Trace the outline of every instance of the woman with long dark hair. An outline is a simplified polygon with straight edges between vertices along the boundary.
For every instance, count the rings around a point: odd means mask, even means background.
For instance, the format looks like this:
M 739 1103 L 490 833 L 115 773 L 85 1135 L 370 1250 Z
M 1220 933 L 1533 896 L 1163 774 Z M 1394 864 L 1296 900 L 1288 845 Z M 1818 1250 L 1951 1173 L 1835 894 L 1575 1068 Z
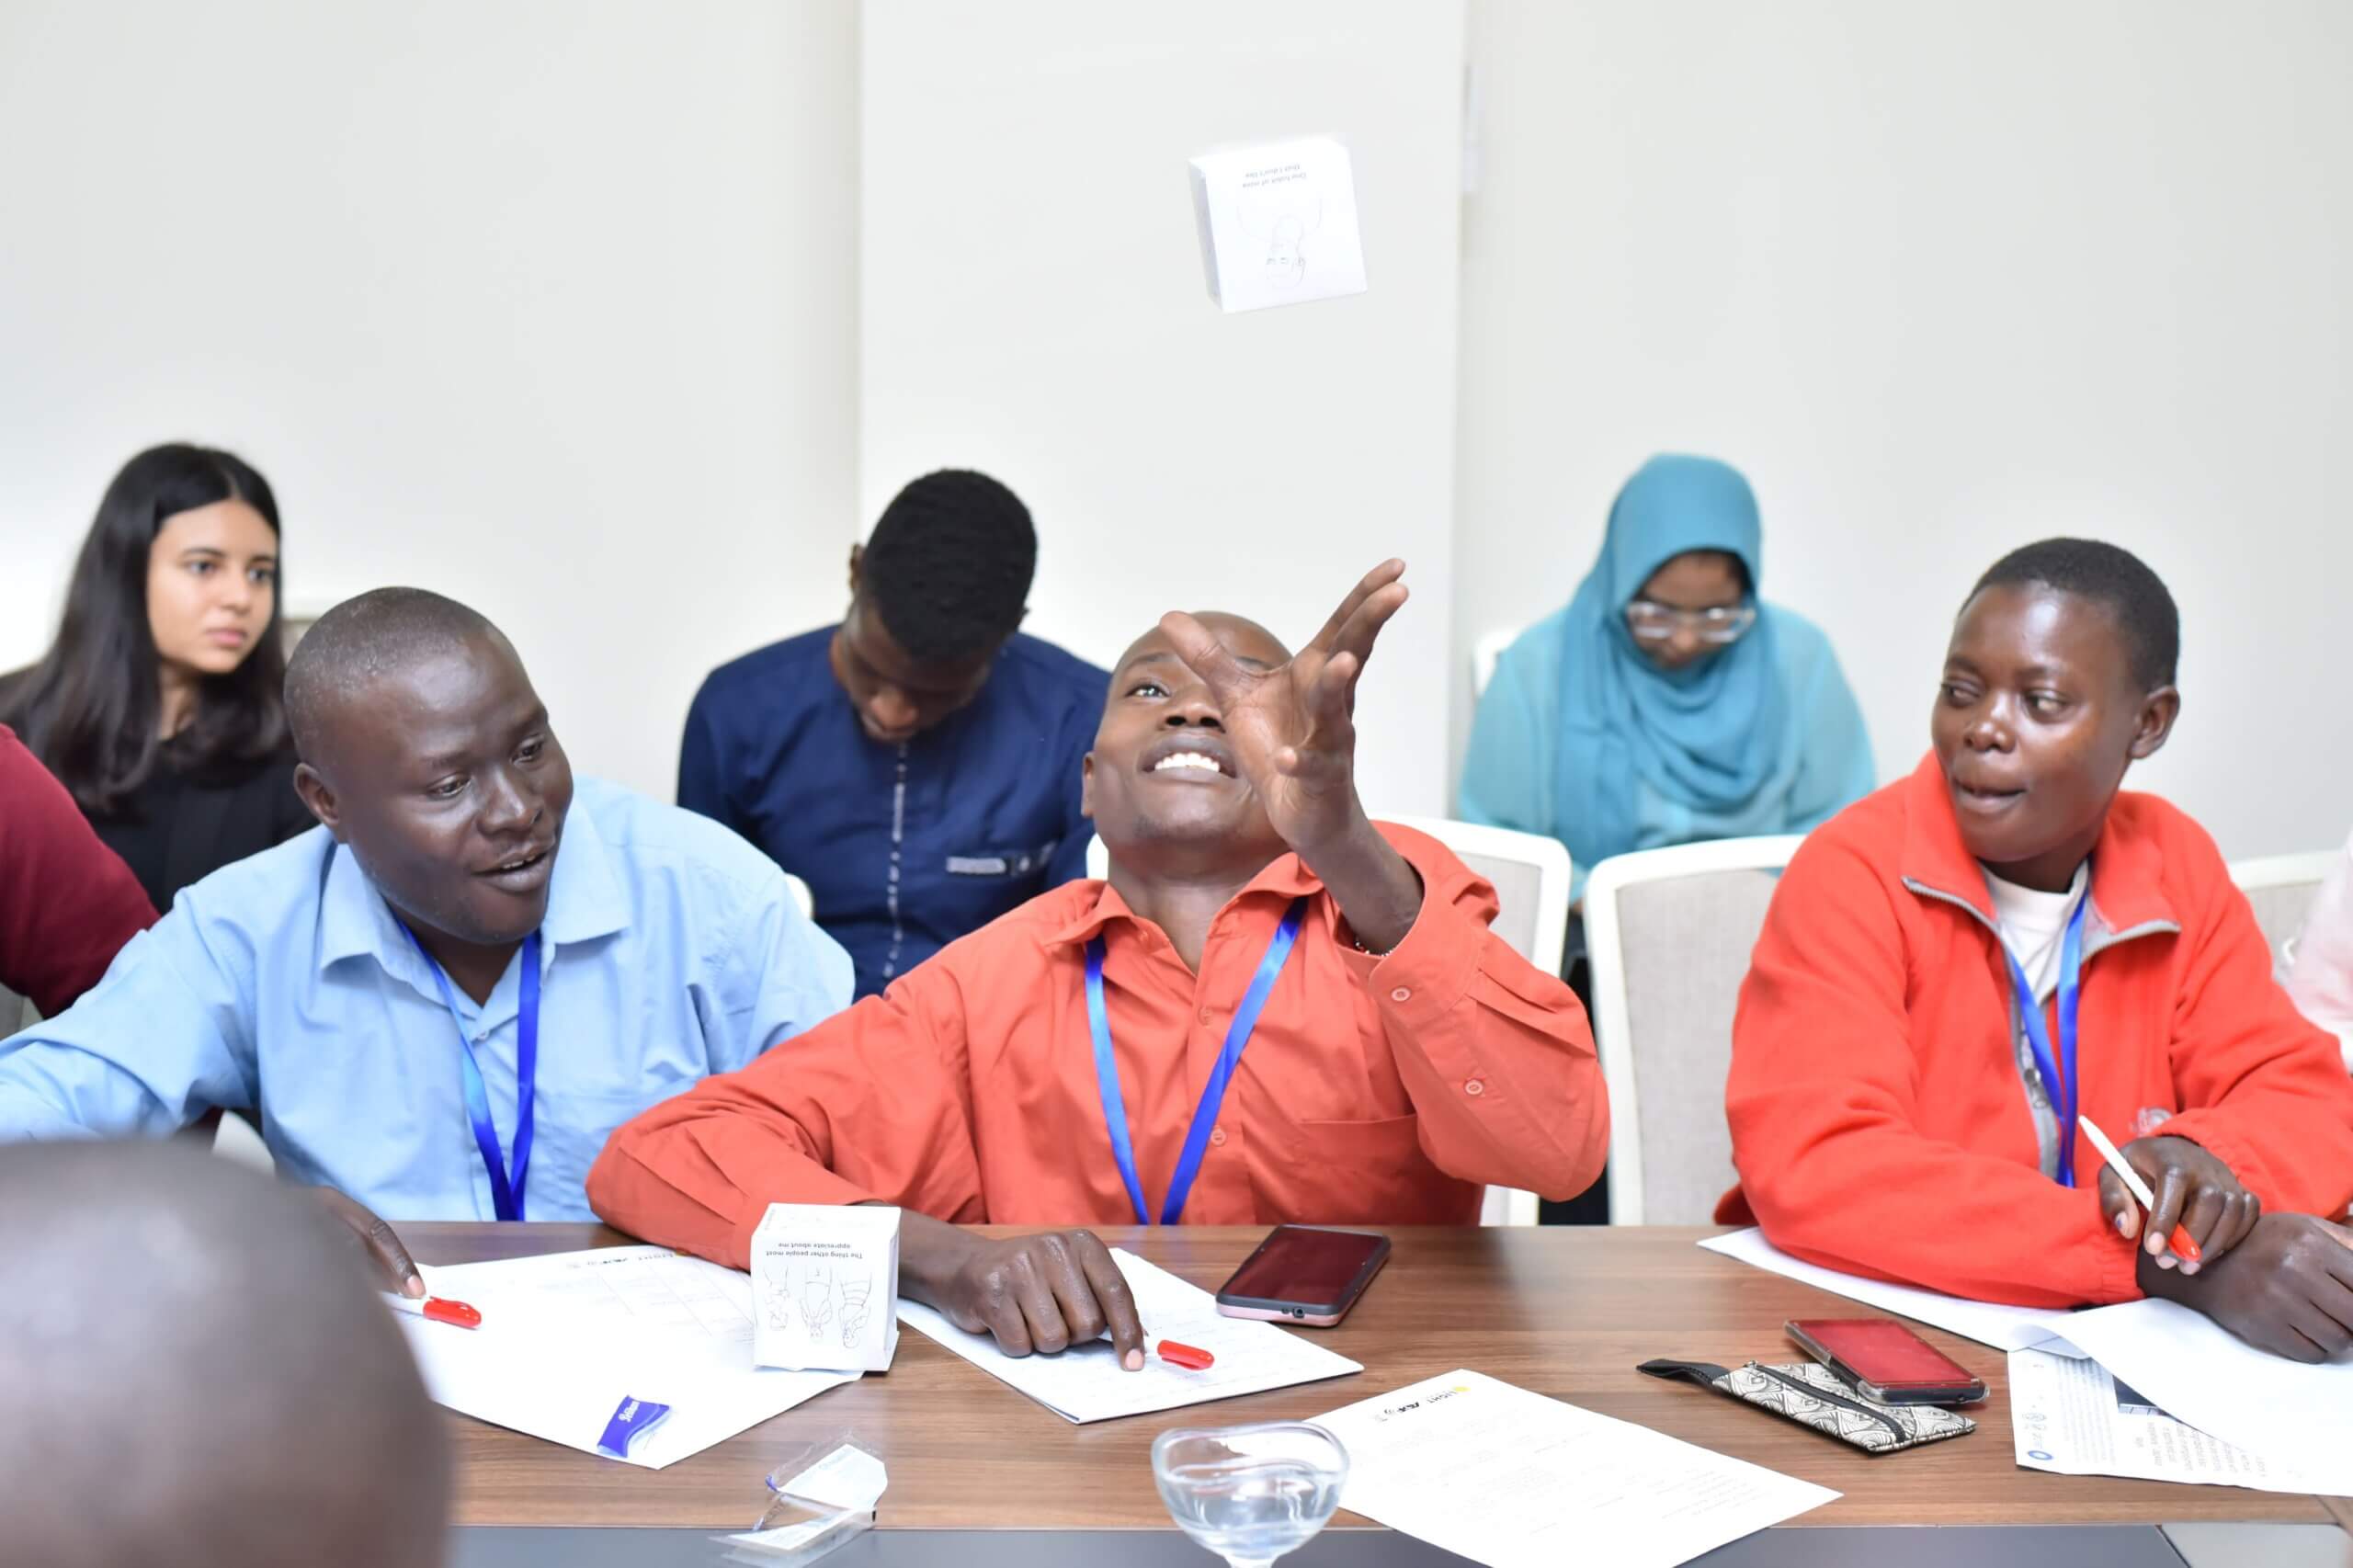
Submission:
M 280 697 L 285 661 L 279 640 L 279 520 L 274 495 L 263 475 L 229 452 L 175 443 L 134 456 L 108 485 L 75 565 L 57 638 L 40 663 L 0 682 L 0 722 L 6 722 L 64 785 L 104 841 L 127 861 L 158 908 L 168 908 L 178 890 L 229 863 L 278 843 L 313 824 L 292 787 L 293 756 Z

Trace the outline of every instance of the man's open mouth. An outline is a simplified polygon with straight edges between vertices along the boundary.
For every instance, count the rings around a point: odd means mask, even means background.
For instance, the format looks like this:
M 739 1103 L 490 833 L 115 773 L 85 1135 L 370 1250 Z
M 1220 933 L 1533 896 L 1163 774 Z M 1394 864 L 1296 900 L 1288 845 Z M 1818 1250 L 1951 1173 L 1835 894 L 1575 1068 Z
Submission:
M 554 845 L 550 843 L 525 851 L 482 871 L 478 875 L 493 878 L 519 878 L 527 876 L 539 869 L 553 853 Z

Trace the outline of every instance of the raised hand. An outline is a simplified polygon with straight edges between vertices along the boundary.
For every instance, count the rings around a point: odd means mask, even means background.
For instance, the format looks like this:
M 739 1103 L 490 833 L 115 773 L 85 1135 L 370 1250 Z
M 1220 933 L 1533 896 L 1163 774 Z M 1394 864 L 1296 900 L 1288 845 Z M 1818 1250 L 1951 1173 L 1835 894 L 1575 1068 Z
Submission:
M 1313 640 L 1281 665 L 1265 670 L 1238 659 L 1193 617 L 1180 612 L 1164 616 L 1159 626 L 1176 653 L 1211 691 L 1243 778 L 1257 794 L 1275 832 L 1308 860 L 1343 843 L 1365 820 L 1355 789 L 1353 710 L 1357 682 L 1383 626 L 1407 600 L 1403 562 L 1392 559 L 1373 569 L 1353 588 Z

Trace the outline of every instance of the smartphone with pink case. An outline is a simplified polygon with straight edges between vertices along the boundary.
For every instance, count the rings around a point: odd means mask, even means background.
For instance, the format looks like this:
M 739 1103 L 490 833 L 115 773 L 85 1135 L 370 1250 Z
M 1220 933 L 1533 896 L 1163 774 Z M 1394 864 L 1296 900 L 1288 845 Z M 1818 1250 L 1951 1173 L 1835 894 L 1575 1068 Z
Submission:
M 1385 1235 L 1312 1226 L 1282 1225 L 1269 1233 L 1216 1293 L 1217 1309 L 1222 1315 L 1320 1327 L 1336 1325 L 1346 1315 L 1390 1256 L 1391 1244 Z

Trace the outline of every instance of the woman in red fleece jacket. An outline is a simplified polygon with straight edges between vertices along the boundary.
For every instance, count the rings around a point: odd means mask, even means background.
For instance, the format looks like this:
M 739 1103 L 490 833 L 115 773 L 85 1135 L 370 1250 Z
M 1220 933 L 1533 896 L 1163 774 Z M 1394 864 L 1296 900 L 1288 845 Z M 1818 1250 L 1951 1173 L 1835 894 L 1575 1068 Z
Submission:
M 1782 876 L 1739 1001 L 1726 1102 L 1740 1185 L 1720 1206 L 1719 1220 L 1759 1222 L 1775 1244 L 1808 1260 L 1978 1299 L 2063 1306 L 2160 1294 L 2194 1307 L 2265 1349 L 2311 1361 L 2353 1349 L 2353 1233 L 2313 1216 L 2343 1214 L 2353 1191 L 2353 1093 L 2329 1037 L 2301 1018 L 2272 978 L 2268 948 L 2210 836 L 2157 797 L 2118 791 L 2127 767 L 2162 746 L 2177 716 L 2177 611 L 2160 580 L 2129 552 L 2100 543 L 2056 539 L 2013 551 L 1983 577 L 1957 617 L 1931 721 L 1934 752 L 1909 778 L 1870 795 L 1812 835 Z M 2158 1199 L 2149 1226 L 2073 1121 L 2076 1108 L 2120 1140 Z M 2164 1244 L 2177 1216 L 2200 1245 L 2203 1264 L 2179 1263 Z M 2080 971 L 2077 1029 L 2063 1019 L 2070 949 Z

